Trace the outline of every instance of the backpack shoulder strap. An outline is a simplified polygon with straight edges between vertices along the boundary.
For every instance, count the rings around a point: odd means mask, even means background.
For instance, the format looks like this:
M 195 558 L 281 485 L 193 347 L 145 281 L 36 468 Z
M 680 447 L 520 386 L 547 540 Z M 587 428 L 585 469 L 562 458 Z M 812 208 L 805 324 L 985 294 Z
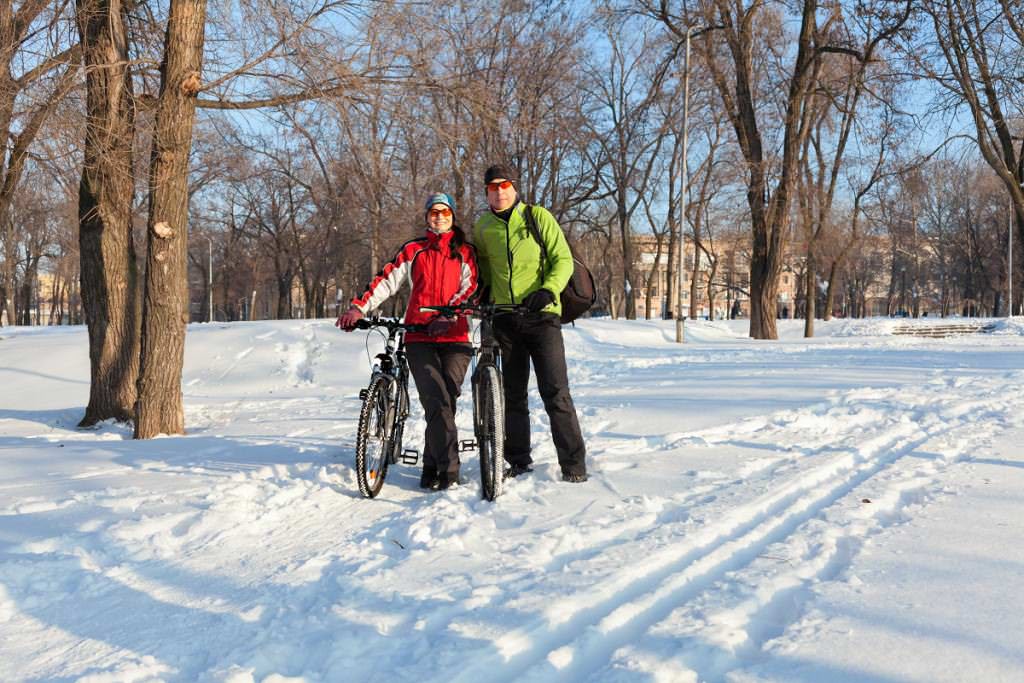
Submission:
M 546 246 L 539 232 L 532 206 L 524 203 L 524 216 L 526 225 L 532 236 L 538 244 L 541 250 L 542 264 L 546 264 L 548 259 Z

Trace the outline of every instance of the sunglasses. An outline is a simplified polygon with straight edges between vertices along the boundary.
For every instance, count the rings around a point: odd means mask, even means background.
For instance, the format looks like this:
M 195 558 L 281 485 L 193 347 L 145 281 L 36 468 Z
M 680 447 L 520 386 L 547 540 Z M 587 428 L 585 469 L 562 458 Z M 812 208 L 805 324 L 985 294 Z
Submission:
M 452 211 L 448 208 L 443 208 L 441 209 L 433 209 L 429 210 L 428 215 L 430 218 L 434 218 L 441 217 L 447 218 L 452 216 Z
M 485 184 L 488 191 L 496 191 L 499 189 L 506 190 L 513 186 L 513 182 L 508 180 L 501 181 L 496 181 Z

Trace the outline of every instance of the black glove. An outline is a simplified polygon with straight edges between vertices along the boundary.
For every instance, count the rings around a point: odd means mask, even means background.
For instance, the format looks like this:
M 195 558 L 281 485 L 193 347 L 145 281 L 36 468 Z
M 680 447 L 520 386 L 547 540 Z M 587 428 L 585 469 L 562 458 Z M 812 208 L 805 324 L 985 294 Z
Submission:
M 553 303 L 555 299 L 553 293 L 546 289 L 542 288 L 528 295 L 523 299 L 522 304 L 531 312 L 539 312 L 549 305 Z

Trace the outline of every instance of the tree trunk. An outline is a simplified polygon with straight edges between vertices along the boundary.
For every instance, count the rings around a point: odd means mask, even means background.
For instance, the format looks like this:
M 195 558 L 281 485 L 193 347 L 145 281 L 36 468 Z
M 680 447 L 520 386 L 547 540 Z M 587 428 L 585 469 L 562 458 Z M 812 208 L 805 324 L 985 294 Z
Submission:
M 9 219 L 3 219 L 5 232 L 4 243 L 4 264 L 0 286 L 0 293 L 2 293 L 2 310 L 0 310 L 0 326 L 2 323 L 6 313 L 6 324 L 12 326 L 17 324 L 14 305 L 14 299 L 16 288 L 15 265 L 16 261 L 15 238 L 13 226 Z
M 663 319 L 675 319 L 675 309 L 678 298 L 678 275 L 676 265 L 677 260 L 676 253 L 677 246 L 676 227 L 675 222 L 670 214 L 668 225 L 669 239 L 666 269 L 666 294 L 665 298 L 666 304 L 663 308 L 662 315 Z
M 805 338 L 810 338 L 814 336 L 814 323 L 816 315 L 817 300 L 816 271 L 816 264 L 812 255 L 808 252 L 807 257 L 805 277 L 805 325 L 804 334 Z
M 777 339 L 777 309 L 778 281 L 781 270 L 781 246 L 770 247 L 773 233 L 765 223 L 763 211 L 763 201 L 753 201 L 749 203 L 754 214 L 752 231 L 753 247 L 750 268 L 750 319 L 749 334 L 752 339 Z
M 838 272 L 839 258 L 832 261 L 830 268 L 829 280 L 826 288 L 825 303 L 825 309 L 823 312 L 822 319 L 829 322 L 832 318 L 832 312 L 834 308 L 835 298 L 835 283 L 838 276 Z
M 25 326 L 30 326 L 33 324 L 32 320 L 33 302 L 33 291 L 36 287 L 38 272 L 38 261 L 39 257 L 33 257 L 29 256 L 25 266 L 25 274 L 21 284 L 21 324 Z
M 80 426 L 89 426 L 110 418 L 125 422 L 131 421 L 136 398 L 139 356 L 139 299 L 137 264 L 132 232 L 134 108 L 128 61 L 128 44 L 125 28 L 126 7 L 117 0 L 80 0 L 77 6 L 77 20 L 86 63 L 87 117 L 83 170 L 79 188 L 80 295 L 88 329 L 90 366 L 90 397 Z
M 689 318 L 696 321 L 700 315 L 700 309 L 698 308 L 700 287 L 700 258 L 699 241 L 695 235 L 693 264 L 690 273 L 690 297 Z
M 710 261 L 709 266 L 708 277 L 705 290 L 708 303 L 708 307 L 709 311 L 707 319 L 711 321 L 715 320 L 715 303 L 716 299 L 715 294 L 715 287 L 714 283 L 719 265 L 717 258 Z
M 150 438 L 159 434 L 184 434 L 184 415 L 181 386 L 186 326 L 189 318 L 189 298 L 187 273 L 188 185 L 189 157 L 195 113 L 195 98 L 200 88 L 206 9 L 206 0 L 171 0 L 155 127 L 149 179 L 150 202 L 147 229 L 147 267 L 142 326 L 141 358 L 135 432 L 136 439 Z
M 622 243 L 623 265 L 623 289 L 625 296 L 624 314 L 626 319 L 635 320 L 637 316 L 636 311 L 636 293 L 634 283 L 634 248 L 629 220 L 624 204 L 620 201 L 617 214 Z
M 287 319 L 291 319 L 290 290 L 291 292 L 291 272 L 279 273 L 276 279 L 277 283 L 277 304 L 275 318 L 279 320 Z

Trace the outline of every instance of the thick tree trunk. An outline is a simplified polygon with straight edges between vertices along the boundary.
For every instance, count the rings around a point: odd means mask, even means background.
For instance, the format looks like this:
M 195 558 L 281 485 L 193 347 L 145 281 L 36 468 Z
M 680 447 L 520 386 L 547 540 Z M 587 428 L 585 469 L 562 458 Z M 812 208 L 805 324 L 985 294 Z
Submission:
M 119 0 L 78 0 L 77 19 L 86 63 L 87 117 L 83 170 L 79 190 L 80 291 L 89 335 L 90 397 L 80 427 L 111 418 L 126 422 L 132 419 L 136 397 L 139 345 L 139 300 L 137 266 L 132 230 L 134 109 L 128 62 L 128 45 L 125 29 L 126 9 Z
M 189 158 L 195 114 L 195 99 L 200 87 L 206 10 L 206 0 L 171 0 L 159 99 L 157 109 L 149 181 L 150 200 L 147 236 L 147 269 L 143 313 L 139 394 L 136 414 L 135 439 L 150 438 L 159 434 L 184 434 L 184 415 L 181 386 L 186 327 L 189 317 L 189 297 L 187 277 L 188 183 Z
M 779 276 L 781 269 L 781 250 L 778 245 L 772 247 L 772 233 L 764 219 L 764 207 L 763 201 L 759 204 L 749 203 L 754 214 L 752 236 L 753 247 L 750 268 L 750 337 L 756 339 L 777 339 L 777 303 Z
M 752 239 L 753 246 L 750 267 L 750 319 L 749 334 L 752 339 L 777 339 L 777 328 L 776 322 L 777 312 L 778 277 L 781 271 L 781 250 L 777 247 L 771 248 L 772 235 L 764 219 L 764 205 L 763 200 L 759 203 L 748 202 L 752 210 Z

